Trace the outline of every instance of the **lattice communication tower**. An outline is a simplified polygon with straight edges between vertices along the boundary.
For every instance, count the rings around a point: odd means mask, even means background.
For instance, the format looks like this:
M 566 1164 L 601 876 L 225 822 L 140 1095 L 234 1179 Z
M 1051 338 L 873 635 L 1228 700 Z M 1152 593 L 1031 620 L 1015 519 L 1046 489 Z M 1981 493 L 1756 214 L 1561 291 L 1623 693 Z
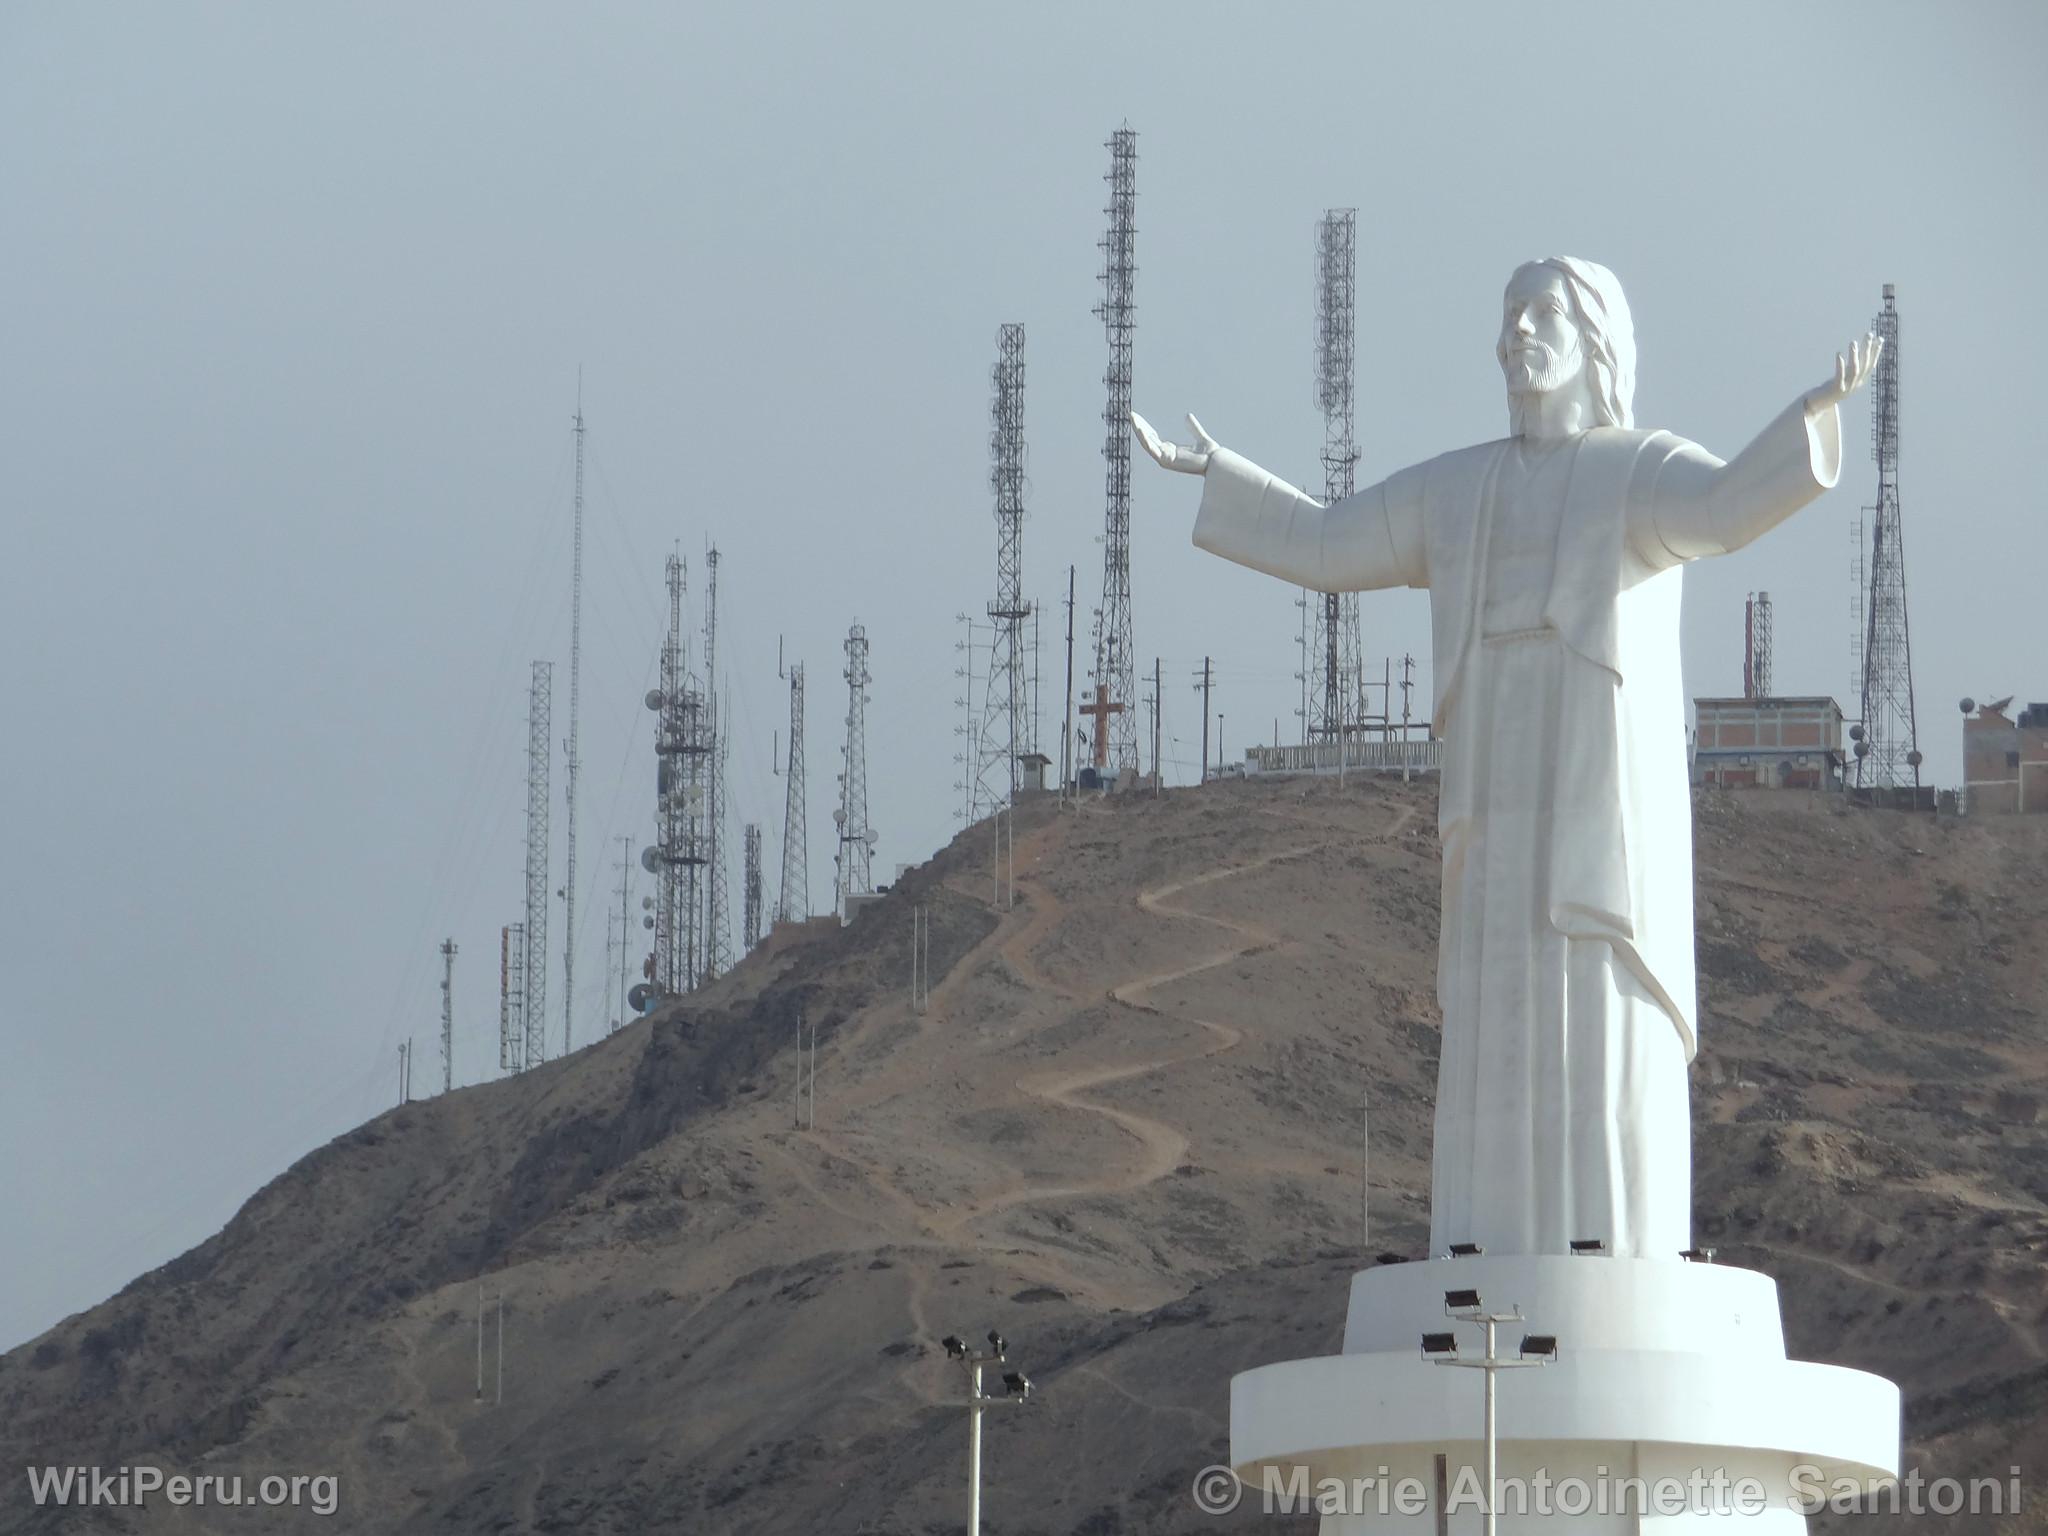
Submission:
M 743 952 L 750 951 L 758 944 L 762 933 L 763 893 L 761 858 L 761 829 L 759 824 L 749 822 L 743 826 L 743 921 L 742 934 Z
M 1910 787 L 1917 798 L 1922 760 L 1917 740 L 1898 479 L 1899 429 L 1899 328 L 1894 286 L 1886 283 L 1873 328 L 1883 344 L 1873 391 L 1872 438 L 1877 474 L 1876 505 L 1864 509 L 1862 548 L 1868 551 L 1861 629 L 1861 720 L 1853 732 L 1857 788 L 1893 793 Z
M 1753 700 L 1770 697 L 1772 688 L 1772 607 L 1768 592 L 1759 591 L 1749 595 L 1745 609 L 1744 698 Z
M 790 688 L 790 712 L 781 879 L 776 920 L 802 922 L 810 917 L 807 854 L 806 774 L 804 736 L 805 700 L 805 675 L 802 663 L 792 663 L 787 672 Z
M 849 687 L 843 767 L 840 777 L 841 799 L 835 818 L 838 834 L 835 885 L 835 906 L 843 920 L 847 915 L 848 898 L 872 892 L 871 860 L 875 834 L 868 824 L 867 810 L 864 713 L 870 676 L 867 665 L 869 645 L 863 626 L 856 622 L 851 626 L 844 647 L 847 659 L 844 675 Z
M 1358 453 L 1354 437 L 1356 209 L 1327 210 L 1316 229 L 1316 287 L 1315 402 L 1324 419 L 1323 468 L 1325 504 L 1333 503 L 1353 493 Z M 1357 593 L 1314 593 L 1304 602 L 1314 640 L 1304 645 L 1306 732 L 1309 739 L 1337 740 L 1363 713 L 1359 601 Z
M 1109 348 L 1104 415 L 1106 478 L 1104 565 L 1101 605 L 1096 617 L 1095 683 L 1108 689 L 1108 700 L 1121 708 L 1096 723 L 1109 733 L 1108 767 L 1118 777 L 1139 767 L 1130 563 L 1130 471 L 1135 258 L 1136 131 L 1127 127 L 1116 130 L 1106 145 L 1110 149 L 1108 228 L 1100 243 L 1104 297 L 1094 312 L 1104 323 Z
M 971 821 L 1015 801 L 1020 775 L 1020 755 L 1031 750 L 1026 630 L 1033 606 L 1021 594 L 1022 538 L 1025 481 L 1024 406 L 1024 326 L 1006 323 L 999 329 L 997 359 L 993 367 L 990 444 L 996 537 L 996 594 L 986 608 L 993 630 L 990 666 L 972 772 L 974 787 L 969 809 Z
M 549 909 L 549 781 L 551 757 L 551 663 L 537 660 L 532 663 L 528 719 L 528 769 L 525 866 L 525 916 L 521 984 L 523 1043 L 518 1069 L 525 1070 L 546 1061 L 546 1026 L 547 932 Z

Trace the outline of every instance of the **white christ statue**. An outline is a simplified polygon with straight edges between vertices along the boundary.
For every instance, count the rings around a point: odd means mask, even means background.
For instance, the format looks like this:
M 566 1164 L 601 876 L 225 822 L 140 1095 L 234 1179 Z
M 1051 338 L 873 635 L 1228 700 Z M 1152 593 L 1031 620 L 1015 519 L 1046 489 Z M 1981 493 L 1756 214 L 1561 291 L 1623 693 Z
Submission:
M 1439 814 L 1442 872 L 1438 989 L 1442 1028 L 1432 1170 L 1431 1253 L 1469 1242 L 1498 1254 L 1567 1253 L 1573 1240 L 1600 1240 L 1613 1255 L 1673 1257 L 1691 1247 L 1688 1069 L 1697 1041 L 1689 791 L 1679 641 L 1682 565 L 1743 547 L 1836 483 L 1842 458 L 1838 403 L 1867 379 L 1880 346 L 1870 335 L 1838 357 L 1833 377 L 1799 397 L 1730 462 L 1672 434 L 1633 426 L 1635 351 L 1631 314 L 1614 274 L 1593 262 L 1556 257 L 1518 267 L 1505 291 L 1497 354 L 1508 387 L 1509 437 L 1434 457 L 1327 507 L 1213 441 L 1191 415 L 1192 448 L 1165 442 L 1134 413 L 1136 436 L 1160 465 L 1205 478 L 1194 541 L 1199 547 L 1317 592 L 1429 588 L 1434 652 L 1433 730 L 1445 743 Z

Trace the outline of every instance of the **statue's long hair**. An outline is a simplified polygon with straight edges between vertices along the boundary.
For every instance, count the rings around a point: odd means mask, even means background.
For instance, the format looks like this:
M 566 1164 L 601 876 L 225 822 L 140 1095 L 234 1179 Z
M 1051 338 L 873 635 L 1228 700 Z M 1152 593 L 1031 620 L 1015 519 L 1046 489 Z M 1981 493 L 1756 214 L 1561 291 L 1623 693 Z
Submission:
M 1632 408 L 1636 369 L 1636 348 L 1631 311 L 1617 277 L 1604 265 L 1571 257 L 1550 257 L 1524 265 L 1547 268 L 1563 277 L 1573 303 L 1597 418 L 1595 425 L 1629 428 L 1634 425 Z

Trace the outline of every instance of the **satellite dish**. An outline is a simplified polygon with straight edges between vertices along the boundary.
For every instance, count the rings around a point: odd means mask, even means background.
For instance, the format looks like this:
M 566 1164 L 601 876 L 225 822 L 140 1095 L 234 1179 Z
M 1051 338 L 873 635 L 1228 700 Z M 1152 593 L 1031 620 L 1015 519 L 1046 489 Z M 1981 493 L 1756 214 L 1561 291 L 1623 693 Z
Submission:
M 645 706 L 652 711 L 660 711 L 666 702 L 660 689 L 649 689 L 644 698 Z
M 654 917 L 646 915 L 643 919 L 643 928 L 650 930 L 656 926 Z
M 642 902 L 643 911 L 652 911 L 654 904 L 654 898 L 644 896 Z
M 1865 758 L 1868 754 L 1870 749 L 1868 743 L 1857 739 L 1854 750 L 1854 755 L 1859 759 Z
M 634 985 L 629 991 L 627 997 L 629 1005 L 638 1013 L 645 1013 L 654 999 L 654 990 L 650 984 L 643 982 Z
M 1960 710 L 1966 715 L 1973 713 L 1977 707 L 1973 698 L 1966 696 L 1960 700 Z
M 1864 730 L 1862 724 L 1854 724 L 1849 729 L 1849 736 L 1852 741 L 1861 742 L 1864 736 Z
M 643 849 L 640 860 L 643 869 L 649 872 L 659 872 L 662 856 L 657 848 L 650 846 Z
M 1923 760 L 1921 752 L 1916 748 L 1908 751 L 1906 758 L 1908 765 L 1917 769 L 1921 764 Z
M 1984 707 L 1993 712 L 2003 712 L 2013 701 L 2014 696 L 2008 695 L 2001 699 L 1992 702 Z

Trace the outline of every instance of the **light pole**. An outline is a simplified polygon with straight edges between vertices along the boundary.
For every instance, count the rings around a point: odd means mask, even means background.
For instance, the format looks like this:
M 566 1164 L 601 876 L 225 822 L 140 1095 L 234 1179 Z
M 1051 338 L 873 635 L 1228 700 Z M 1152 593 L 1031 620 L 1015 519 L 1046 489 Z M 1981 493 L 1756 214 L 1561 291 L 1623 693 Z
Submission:
M 992 1329 L 986 1336 L 990 1347 L 986 1352 L 974 1351 L 959 1337 L 950 1335 L 941 1341 L 948 1357 L 959 1363 L 968 1375 L 970 1390 L 968 1405 L 970 1423 L 969 1468 L 968 1536 L 980 1536 L 980 1505 L 981 1421 L 983 1412 L 991 1405 L 1024 1403 L 1032 1391 L 1032 1383 L 1022 1372 L 1010 1371 L 1003 1373 L 1004 1395 L 983 1394 L 982 1373 L 984 1365 L 1006 1363 L 1006 1340 Z
M 1445 1315 L 1458 1321 L 1480 1323 L 1484 1330 L 1484 1356 L 1477 1359 L 1460 1358 L 1455 1332 L 1424 1333 L 1421 1342 L 1422 1357 L 1436 1365 L 1481 1369 L 1484 1373 L 1484 1410 L 1483 1427 L 1485 1466 L 1484 1536 L 1495 1536 L 1497 1505 L 1496 1375 L 1497 1371 L 1549 1364 L 1557 1358 L 1557 1338 L 1552 1335 L 1524 1334 L 1517 1357 L 1502 1357 L 1496 1352 L 1497 1326 L 1502 1323 L 1523 1321 L 1518 1308 L 1504 1313 L 1487 1312 L 1476 1289 L 1454 1289 L 1445 1292 Z

